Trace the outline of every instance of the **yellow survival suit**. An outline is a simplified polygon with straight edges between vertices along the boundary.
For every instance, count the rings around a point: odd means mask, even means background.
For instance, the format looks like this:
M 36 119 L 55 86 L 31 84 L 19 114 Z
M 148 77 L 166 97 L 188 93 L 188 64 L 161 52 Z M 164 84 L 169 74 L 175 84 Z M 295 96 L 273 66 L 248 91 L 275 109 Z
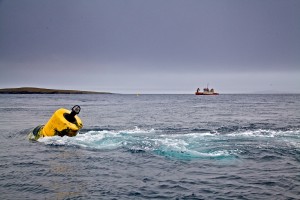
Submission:
M 81 110 L 80 106 L 76 105 L 75 105 L 70 112 L 69 110 L 62 108 L 56 110 L 52 116 L 46 124 L 38 126 L 30 133 L 29 134 L 28 138 L 31 140 L 37 140 L 42 137 L 61 136 L 70 136 L 68 137 L 76 136 L 78 132 L 83 126 L 81 119 L 77 116 Z

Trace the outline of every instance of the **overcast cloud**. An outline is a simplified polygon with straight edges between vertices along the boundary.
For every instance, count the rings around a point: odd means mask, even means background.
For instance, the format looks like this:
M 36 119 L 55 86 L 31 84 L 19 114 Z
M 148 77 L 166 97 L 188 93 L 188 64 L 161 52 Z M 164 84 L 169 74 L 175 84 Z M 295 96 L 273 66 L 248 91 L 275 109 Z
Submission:
M 193 93 L 197 87 L 205 87 L 207 83 L 221 93 L 249 93 L 265 91 L 272 92 L 300 92 L 300 0 L 150 0 L 88 0 L 1 0 L 0 5 L 0 88 L 29 86 L 68 89 L 91 90 L 124 93 Z

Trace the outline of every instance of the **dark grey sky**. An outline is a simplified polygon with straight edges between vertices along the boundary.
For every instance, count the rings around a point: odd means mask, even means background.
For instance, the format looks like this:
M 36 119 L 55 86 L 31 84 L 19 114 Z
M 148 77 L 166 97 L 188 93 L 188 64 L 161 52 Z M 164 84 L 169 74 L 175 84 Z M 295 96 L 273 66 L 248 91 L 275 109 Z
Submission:
M 193 93 L 197 87 L 203 88 L 208 83 L 221 93 L 241 93 L 266 91 L 273 92 L 300 92 L 300 0 L 150 0 L 46 0 L 0 0 L 0 87 L 14 87 L 29 86 L 55 88 L 93 90 L 126 93 Z

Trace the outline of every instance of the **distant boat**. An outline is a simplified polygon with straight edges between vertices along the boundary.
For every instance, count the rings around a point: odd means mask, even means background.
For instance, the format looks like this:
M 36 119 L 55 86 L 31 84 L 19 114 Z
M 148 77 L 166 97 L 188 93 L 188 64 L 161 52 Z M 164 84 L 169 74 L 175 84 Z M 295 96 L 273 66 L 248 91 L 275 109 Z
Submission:
M 210 89 L 207 87 L 203 89 L 203 91 L 202 93 L 198 87 L 197 92 L 196 90 L 195 95 L 219 95 L 219 93 L 215 92 L 213 88 L 211 89 Z

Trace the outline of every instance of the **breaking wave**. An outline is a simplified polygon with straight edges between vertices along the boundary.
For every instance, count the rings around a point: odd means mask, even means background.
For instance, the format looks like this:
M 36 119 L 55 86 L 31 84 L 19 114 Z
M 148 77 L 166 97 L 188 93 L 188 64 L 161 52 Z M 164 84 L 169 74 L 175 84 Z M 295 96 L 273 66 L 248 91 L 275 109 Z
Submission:
M 122 149 L 132 153 L 149 153 L 172 158 L 187 159 L 201 158 L 204 159 L 219 159 L 238 158 L 247 152 L 247 147 L 258 148 L 281 148 L 292 147 L 298 149 L 300 148 L 300 129 L 288 130 L 262 130 L 264 129 L 238 131 L 222 134 L 215 131 L 183 133 L 179 133 L 173 134 L 165 131 L 152 129 L 142 129 L 135 127 L 134 129 L 126 130 L 90 130 L 80 134 L 75 137 L 61 137 L 57 136 L 40 138 L 39 141 L 47 145 L 64 146 L 72 146 L 94 150 L 113 150 Z

